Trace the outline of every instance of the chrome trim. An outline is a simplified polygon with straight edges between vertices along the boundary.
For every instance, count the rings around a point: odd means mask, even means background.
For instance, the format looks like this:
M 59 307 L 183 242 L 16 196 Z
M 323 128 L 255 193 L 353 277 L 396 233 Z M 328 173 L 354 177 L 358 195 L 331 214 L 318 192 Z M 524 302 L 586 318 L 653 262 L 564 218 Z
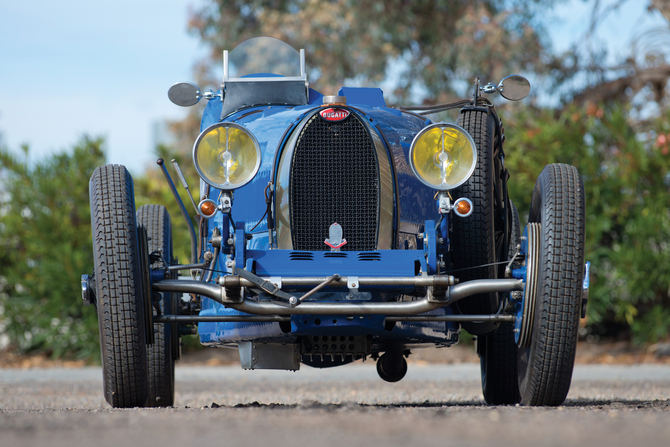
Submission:
M 315 109 L 309 113 L 305 117 L 293 130 L 287 141 L 283 148 L 280 148 L 281 153 L 279 159 L 275 184 L 275 219 L 276 241 L 278 249 L 293 249 L 291 232 L 289 199 L 290 193 L 290 170 L 294 153 L 297 145 L 297 141 L 305 126 L 314 115 L 318 113 L 321 109 Z
M 191 264 L 181 265 L 172 265 L 168 266 L 168 270 L 170 271 L 185 270 L 200 269 L 209 267 L 210 263 L 208 260 L 207 262 Z
M 379 208 L 377 238 L 377 250 L 388 250 L 393 248 L 394 201 L 394 186 L 393 173 L 388 152 L 377 130 L 372 126 L 370 122 L 362 117 L 358 117 L 359 119 L 367 129 L 373 141 L 378 161 L 379 177 Z
M 324 281 L 318 285 L 314 288 L 295 300 L 295 304 L 291 303 L 292 307 L 298 305 L 304 301 L 309 297 L 323 288 L 327 286 L 335 281 L 339 279 L 339 275 L 335 274 Z M 294 296 L 290 298 L 295 298 Z
M 153 323 L 184 323 L 207 322 L 290 322 L 290 317 L 273 315 L 267 316 L 242 315 L 228 316 L 223 316 L 207 315 L 203 316 L 199 315 L 163 315 L 161 316 L 154 316 Z
M 339 105 L 346 105 L 347 99 L 345 96 L 323 96 L 322 100 L 322 104 L 325 105 L 332 105 L 330 104 Z
M 446 306 L 469 296 L 482 293 L 503 292 L 523 289 L 523 281 L 514 279 L 485 279 L 470 281 L 448 287 L 444 301 L 429 301 L 427 297 L 416 301 L 400 302 L 377 302 L 355 303 L 333 302 L 305 302 L 294 308 L 284 306 L 267 301 L 244 300 L 240 302 L 232 302 L 227 298 L 224 287 L 218 285 L 189 280 L 164 280 L 153 283 L 153 290 L 160 292 L 172 292 L 193 293 L 210 298 L 228 307 L 247 313 L 255 315 L 376 315 L 403 316 L 420 314 Z M 323 283 L 324 278 L 288 278 L 283 280 L 284 285 L 290 284 L 291 280 L 316 280 Z M 391 281 L 414 280 L 413 278 L 383 278 Z M 244 286 L 245 282 L 244 278 L 234 277 L 240 286 Z M 360 277 L 360 285 L 366 285 L 368 278 Z M 419 279 L 424 278 L 430 280 L 434 280 L 441 277 L 415 277 Z M 341 277 L 339 281 L 346 281 L 346 277 Z
M 197 315 L 163 315 L 154 317 L 154 323 L 186 323 L 209 322 L 240 322 L 244 323 L 257 322 L 274 322 L 287 323 L 291 321 L 291 317 L 274 315 L 261 316 L 251 315 L 223 316 L 207 315 L 203 316 Z M 456 322 L 471 321 L 515 322 L 516 317 L 512 315 L 409 315 L 407 316 L 397 316 L 387 317 L 384 321 L 391 322 L 441 322 L 452 321 Z
M 466 198 L 458 198 L 454 203 L 452 207 L 454 213 L 460 217 L 467 217 L 471 215 L 474 210 L 474 206 L 472 201 L 470 199 Z M 466 214 L 462 214 L 457 211 L 457 206 L 460 201 L 464 201 L 469 203 L 470 207 L 470 211 Z
M 199 204 L 197 205 L 196 210 L 198 214 L 199 215 L 203 218 L 205 219 L 209 219 L 215 216 L 219 206 L 214 200 L 208 198 L 204 198 L 206 199 L 201 200 Z M 215 211 L 212 215 L 208 216 L 202 213 L 201 208 L 201 207 L 204 202 L 209 202 L 213 203 L 215 207 Z
M 86 274 L 81 275 L 81 288 L 83 304 L 88 305 L 92 304 L 94 301 L 93 297 L 94 293 L 92 292 L 94 288 L 89 286 L 90 276 Z
M 468 181 L 474 172 L 477 163 L 478 151 L 475 143 L 471 135 L 463 128 L 454 124 L 441 122 L 424 127 L 414 138 L 411 144 L 409 154 L 408 153 L 409 160 L 408 160 L 413 173 L 420 182 L 432 189 L 442 191 L 446 191 L 454 189 Z M 413 152 L 417 141 L 423 134 L 436 127 L 445 128 L 449 127 L 457 129 L 465 135 L 469 141 L 473 149 L 473 163 L 468 173 L 461 182 L 451 185 L 447 188 L 432 184 L 424 180 L 416 171 L 413 161 Z
M 379 201 L 377 239 L 377 250 L 387 250 L 393 248 L 393 224 L 394 202 L 394 190 L 393 173 L 389 156 L 385 146 L 377 130 L 363 117 L 354 109 L 348 109 L 363 125 L 371 136 L 378 162 L 379 178 Z M 305 126 L 314 115 L 322 109 L 316 109 L 306 115 L 301 122 L 293 131 L 287 141 L 279 157 L 275 191 L 275 207 L 276 211 L 275 222 L 278 249 L 293 249 L 290 220 L 289 192 L 291 175 L 290 169 L 298 140 Z
M 512 101 L 518 101 L 525 98 L 529 94 L 531 89 L 530 82 L 523 76 L 512 74 L 502 79 L 498 85 L 494 89 L 498 91 L 503 98 Z M 507 80 L 507 91 L 505 91 L 505 83 Z
M 198 103 L 203 96 L 198 86 L 192 83 L 186 82 L 178 82 L 171 86 L 168 91 L 168 99 L 176 105 L 183 107 L 189 107 Z
M 390 317 L 385 318 L 387 322 L 445 322 L 449 321 L 458 322 L 468 321 L 479 322 L 489 321 L 496 322 L 515 322 L 516 318 L 514 315 L 499 315 L 494 315 L 428 315 L 424 316 L 422 315 Z
M 245 127 L 239 124 L 224 121 L 213 124 L 202 131 L 198 136 L 193 147 L 192 155 L 194 166 L 200 178 L 206 183 L 218 189 L 225 191 L 230 191 L 243 186 L 250 182 L 257 174 L 260 167 L 262 155 L 259 143 L 255 136 Z M 208 132 L 217 127 L 236 128 L 249 135 L 256 148 L 257 157 L 253 172 L 246 181 L 234 185 L 228 182 L 222 184 L 210 182 L 204 176 L 197 161 L 196 153 L 199 144 L 203 138 Z
M 337 278 L 329 277 L 300 277 L 282 278 L 282 286 L 307 287 L 321 284 L 326 281 L 330 281 L 333 287 L 345 287 L 349 288 L 350 282 L 356 281 L 359 287 L 374 286 L 400 286 L 423 287 L 434 287 L 445 288 L 456 284 L 455 277 L 448 275 L 420 276 L 404 277 L 375 277 L 341 276 L 337 275 Z M 257 285 L 251 281 L 237 276 L 229 275 L 225 275 L 218 278 L 218 284 L 224 287 L 257 287 Z
M 305 61 L 305 49 L 299 49 L 300 61 L 300 76 L 264 77 L 254 77 L 251 79 L 247 77 L 239 77 L 233 78 L 229 77 L 229 63 L 228 50 L 223 50 L 223 71 L 222 90 L 225 91 L 225 84 L 231 82 L 248 82 L 251 80 L 254 82 L 260 81 L 261 82 L 281 82 L 304 81 L 307 88 L 306 64 Z

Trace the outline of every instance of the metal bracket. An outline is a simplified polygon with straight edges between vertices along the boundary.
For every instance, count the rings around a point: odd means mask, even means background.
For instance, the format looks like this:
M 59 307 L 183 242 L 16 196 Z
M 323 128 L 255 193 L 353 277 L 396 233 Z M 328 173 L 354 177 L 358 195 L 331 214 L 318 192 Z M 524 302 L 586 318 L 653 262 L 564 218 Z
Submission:
M 442 214 L 447 214 L 451 211 L 451 207 L 450 198 L 448 194 L 449 193 L 440 192 L 438 196 L 439 205 L 439 213 Z
M 436 274 L 438 270 L 437 259 L 437 234 L 435 221 L 431 220 L 427 220 L 425 223 L 425 230 L 423 241 L 426 260 L 429 274 Z
M 449 299 L 449 295 L 446 293 L 448 289 L 432 287 L 427 287 L 427 298 L 429 302 L 436 302 L 443 303 L 447 304 L 450 300 Z
M 93 275 L 87 275 L 85 274 L 81 276 L 81 283 L 82 297 L 84 305 L 87 306 L 96 303 L 95 291 L 95 287 Z
M 219 209 L 222 213 L 226 214 L 230 212 L 231 211 L 233 196 L 232 198 L 231 192 L 227 191 L 223 191 L 221 194 L 220 198 Z
M 268 281 L 263 279 L 244 269 L 235 266 L 233 273 L 251 281 L 252 283 L 265 292 L 271 295 L 288 302 L 292 302 L 291 298 L 295 298 L 297 304 L 297 298 L 282 291 L 279 286 L 275 285 L 272 280 Z
M 240 358 L 240 362 L 243 369 L 273 369 L 294 371 L 300 369 L 300 347 L 298 344 L 264 343 L 255 341 L 253 342 L 239 342 L 238 346 Z
M 224 305 L 231 304 L 238 304 L 244 302 L 244 294 L 245 288 L 240 285 L 240 276 L 225 275 L 218 278 L 221 288 L 221 301 Z
M 309 297 L 323 288 L 335 281 L 340 280 L 340 275 L 336 274 L 330 277 L 326 278 L 326 280 L 321 283 L 298 299 L 299 298 L 291 297 L 289 300 L 290 305 L 293 307 L 297 306 Z
M 245 264 L 246 250 L 246 239 L 245 226 L 243 222 L 236 222 L 235 227 L 235 236 L 234 240 L 235 256 L 234 260 L 235 264 L 235 268 L 244 269 Z
M 279 276 L 274 276 L 269 278 L 269 281 L 278 288 L 281 289 L 282 287 L 282 278 Z
M 590 262 L 587 261 L 585 264 L 584 273 L 583 286 L 582 290 L 581 311 L 581 315 L 580 313 L 581 318 L 585 318 L 586 316 L 587 305 L 589 296 L 590 274 Z

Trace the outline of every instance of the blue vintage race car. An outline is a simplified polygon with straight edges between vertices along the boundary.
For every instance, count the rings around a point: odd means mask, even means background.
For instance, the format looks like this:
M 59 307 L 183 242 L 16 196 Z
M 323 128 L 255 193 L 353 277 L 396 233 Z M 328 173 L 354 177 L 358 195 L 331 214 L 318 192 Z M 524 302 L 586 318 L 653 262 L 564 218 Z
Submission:
M 185 107 L 208 99 L 192 158 L 201 180 L 198 200 L 191 199 L 199 223 L 197 233 L 162 160 L 158 161 L 191 229 L 191 263 L 178 265 L 172 255 L 171 219 L 163 205 L 148 205 L 135 209 L 132 177 L 122 165 L 106 165 L 95 169 L 90 185 L 95 271 L 82 277 L 83 299 L 98 308 L 105 398 L 113 407 L 170 406 L 174 401 L 174 364 L 179 355 L 180 335 L 197 332 L 204 346 L 238 348 L 242 368 L 298 370 L 302 364 L 320 368 L 334 367 L 371 357 L 381 378 L 392 383 L 404 377 L 410 352 L 418 347 L 447 347 L 458 343 L 461 327 L 477 337 L 484 397 L 491 404 L 561 405 L 569 391 L 580 319 L 586 306 L 588 274 L 584 259 L 585 210 L 582 181 L 575 167 L 559 164 L 547 165 L 536 182 L 527 227 L 521 228 L 517 211 L 507 194 L 509 174 L 504 165 L 504 128 L 491 102 L 482 95 L 498 92 L 509 100 L 521 100 L 531 90 L 527 79 L 513 74 L 496 85 L 476 86 L 472 99 L 430 107 L 387 108 L 381 89 L 343 87 L 336 96 L 326 96 L 308 87 L 304 52 L 270 37 L 249 39 L 223 55 L 223 81 L 221 91 L 202 93 L 195 84 L 177 83 L 168 91 L 171 101 Z M 453 108 L 461 109 L 457 124 L 431 122 L 426 115 Z M 189 187 L 175 162 L 176 173 L 185 189 Z M 178 278 L 178 271 L 191 271 L 190 279 Z

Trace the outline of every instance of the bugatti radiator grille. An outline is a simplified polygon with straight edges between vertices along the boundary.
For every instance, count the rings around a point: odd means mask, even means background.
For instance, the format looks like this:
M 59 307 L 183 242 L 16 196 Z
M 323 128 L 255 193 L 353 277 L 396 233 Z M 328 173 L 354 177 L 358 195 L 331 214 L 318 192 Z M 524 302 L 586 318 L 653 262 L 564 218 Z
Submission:
M 316 113 L 304 127 L 297 143 L 292 162 L 290 192 L 291 230 L 294 250 L 327 250 L 324 239 L 328 237 L 330 225 L 336 222 L 343 227 L 343 237 L 348 241 L 341 250 L 350 251 L 376 250 L 379 209 L 379 175 L 377 158 L 372 140 L 365 127 L 354 114 L 339 122 L 327 122 Z

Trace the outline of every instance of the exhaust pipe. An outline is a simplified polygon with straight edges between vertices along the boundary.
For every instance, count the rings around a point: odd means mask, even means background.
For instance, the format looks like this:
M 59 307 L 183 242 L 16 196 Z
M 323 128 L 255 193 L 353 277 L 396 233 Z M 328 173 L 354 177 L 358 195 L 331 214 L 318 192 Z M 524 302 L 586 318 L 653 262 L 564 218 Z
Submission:
M 168 279 L 153 283 L 152 287 L 154 291 L 163 292 L 194 293 L 214 300 L 230 308 L 250 314 L 259 315 L 374 315 L 403 316 L 420 314 L 446 306 L 469 296 L 483 293 L 502 292 L 508 292 L 514 290 L 523 290 L 523 281 L 515 279 L 495 279 L 475 280 L 451 286 L 446 290 L 445 299 L 438 301 L 431 301 L 427 298 L 409 302 L 372 302 L 364 303 L 304 302 L 299 306 L 293 308 L 280 305 L 272 302 L 245 300 L 241 302 L 234 302 L 226 296 L 226 289 L 222 286 L 190 280 L 174 280 Z M 246 287 L 254 285 L 243 278 L 239 278 L 239 286 Z M 363 278 L 359 278 L 359 282 L 363 282 Z M 341 277 L 345 282 L 347 277 Z

